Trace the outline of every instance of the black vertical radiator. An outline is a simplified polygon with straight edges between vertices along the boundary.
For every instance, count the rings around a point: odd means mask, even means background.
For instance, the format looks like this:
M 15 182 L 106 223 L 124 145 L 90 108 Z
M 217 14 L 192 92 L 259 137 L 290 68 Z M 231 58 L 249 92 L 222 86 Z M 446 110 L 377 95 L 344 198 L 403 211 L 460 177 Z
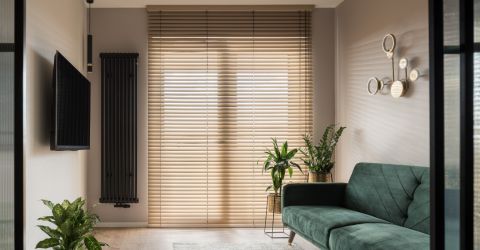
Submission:
M 116 207 L 122 207 L 126 208 L 130 207 L 129 203 L 138 203 L 137 190 L 137 102 L 137 67 L 138 53 L 100 53 L 101 63 L 101 139 L 102 143 L 101 152 L 101 203 L 114 203 Z

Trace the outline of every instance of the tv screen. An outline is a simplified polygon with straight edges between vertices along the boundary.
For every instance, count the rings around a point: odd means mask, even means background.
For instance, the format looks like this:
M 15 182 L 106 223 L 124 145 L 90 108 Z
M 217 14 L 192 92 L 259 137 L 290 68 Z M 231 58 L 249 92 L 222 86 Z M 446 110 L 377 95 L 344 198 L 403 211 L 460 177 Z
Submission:
M 57 51 L 54 61 L 53 82 L 53 90 L 54 94 L 53 103 L 53 107 L 51 139 L 51 150 L 81 150 L 90 148 L 90 83 L 62 54 Z

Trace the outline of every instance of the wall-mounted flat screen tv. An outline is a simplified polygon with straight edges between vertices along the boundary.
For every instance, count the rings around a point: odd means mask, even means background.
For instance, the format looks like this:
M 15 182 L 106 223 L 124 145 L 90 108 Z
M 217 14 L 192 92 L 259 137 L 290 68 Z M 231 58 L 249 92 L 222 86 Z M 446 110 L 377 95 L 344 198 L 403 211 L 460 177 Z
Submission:
M 90 148 L 90 83 L 87 78 L 70 63 L 62 54 L 57 51 L 54 61 L 53 80 L 53 93 L 51 140 L 51 150 L 81 150 Z

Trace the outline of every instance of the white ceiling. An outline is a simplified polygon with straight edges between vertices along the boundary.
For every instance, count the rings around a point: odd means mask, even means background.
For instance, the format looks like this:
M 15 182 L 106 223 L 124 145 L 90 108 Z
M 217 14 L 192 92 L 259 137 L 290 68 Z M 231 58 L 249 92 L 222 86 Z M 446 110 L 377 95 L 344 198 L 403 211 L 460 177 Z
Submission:
M 275 5 L 290 4 L 302 5 L 306 4 L 310 5 L 314 5 L 318 8 L 333 8 L 338 6 L 344 0 L 238 0 L 234 1 L 230 0 L 95 0 L 92 7 L 97 8 L 142 8 L 148 5 L 268 5 L 277 4 Z

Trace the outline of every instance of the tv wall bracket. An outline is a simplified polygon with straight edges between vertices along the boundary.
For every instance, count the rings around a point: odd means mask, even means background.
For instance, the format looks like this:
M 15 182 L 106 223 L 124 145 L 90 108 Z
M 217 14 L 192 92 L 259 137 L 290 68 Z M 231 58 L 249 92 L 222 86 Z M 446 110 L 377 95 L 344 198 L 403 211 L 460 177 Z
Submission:
M 395 98 L 401 97 L 405 95 L 408 89 L 410 84 L 418 80 L 421 75 L 418 69 L 411 69 L 409 72 L 409 63 L 408 59 L 404 57 L 399 59 L 398 66 L 405 74 L 396 79 L 395 68 L 396 68 L 395 61 L 396 37 L 392 34 L 387 34 L 383 39 L 382 48 L 385 53 L 387 58 L 391 60 L 392 68 L 392 77 L 380 79 L 376 77 L 372 77 L 368 79 L 367 86 L 367 90 L 370 95 L 375 95 L 383 90 L 385 86 L 389 86 L 390 95 Z

